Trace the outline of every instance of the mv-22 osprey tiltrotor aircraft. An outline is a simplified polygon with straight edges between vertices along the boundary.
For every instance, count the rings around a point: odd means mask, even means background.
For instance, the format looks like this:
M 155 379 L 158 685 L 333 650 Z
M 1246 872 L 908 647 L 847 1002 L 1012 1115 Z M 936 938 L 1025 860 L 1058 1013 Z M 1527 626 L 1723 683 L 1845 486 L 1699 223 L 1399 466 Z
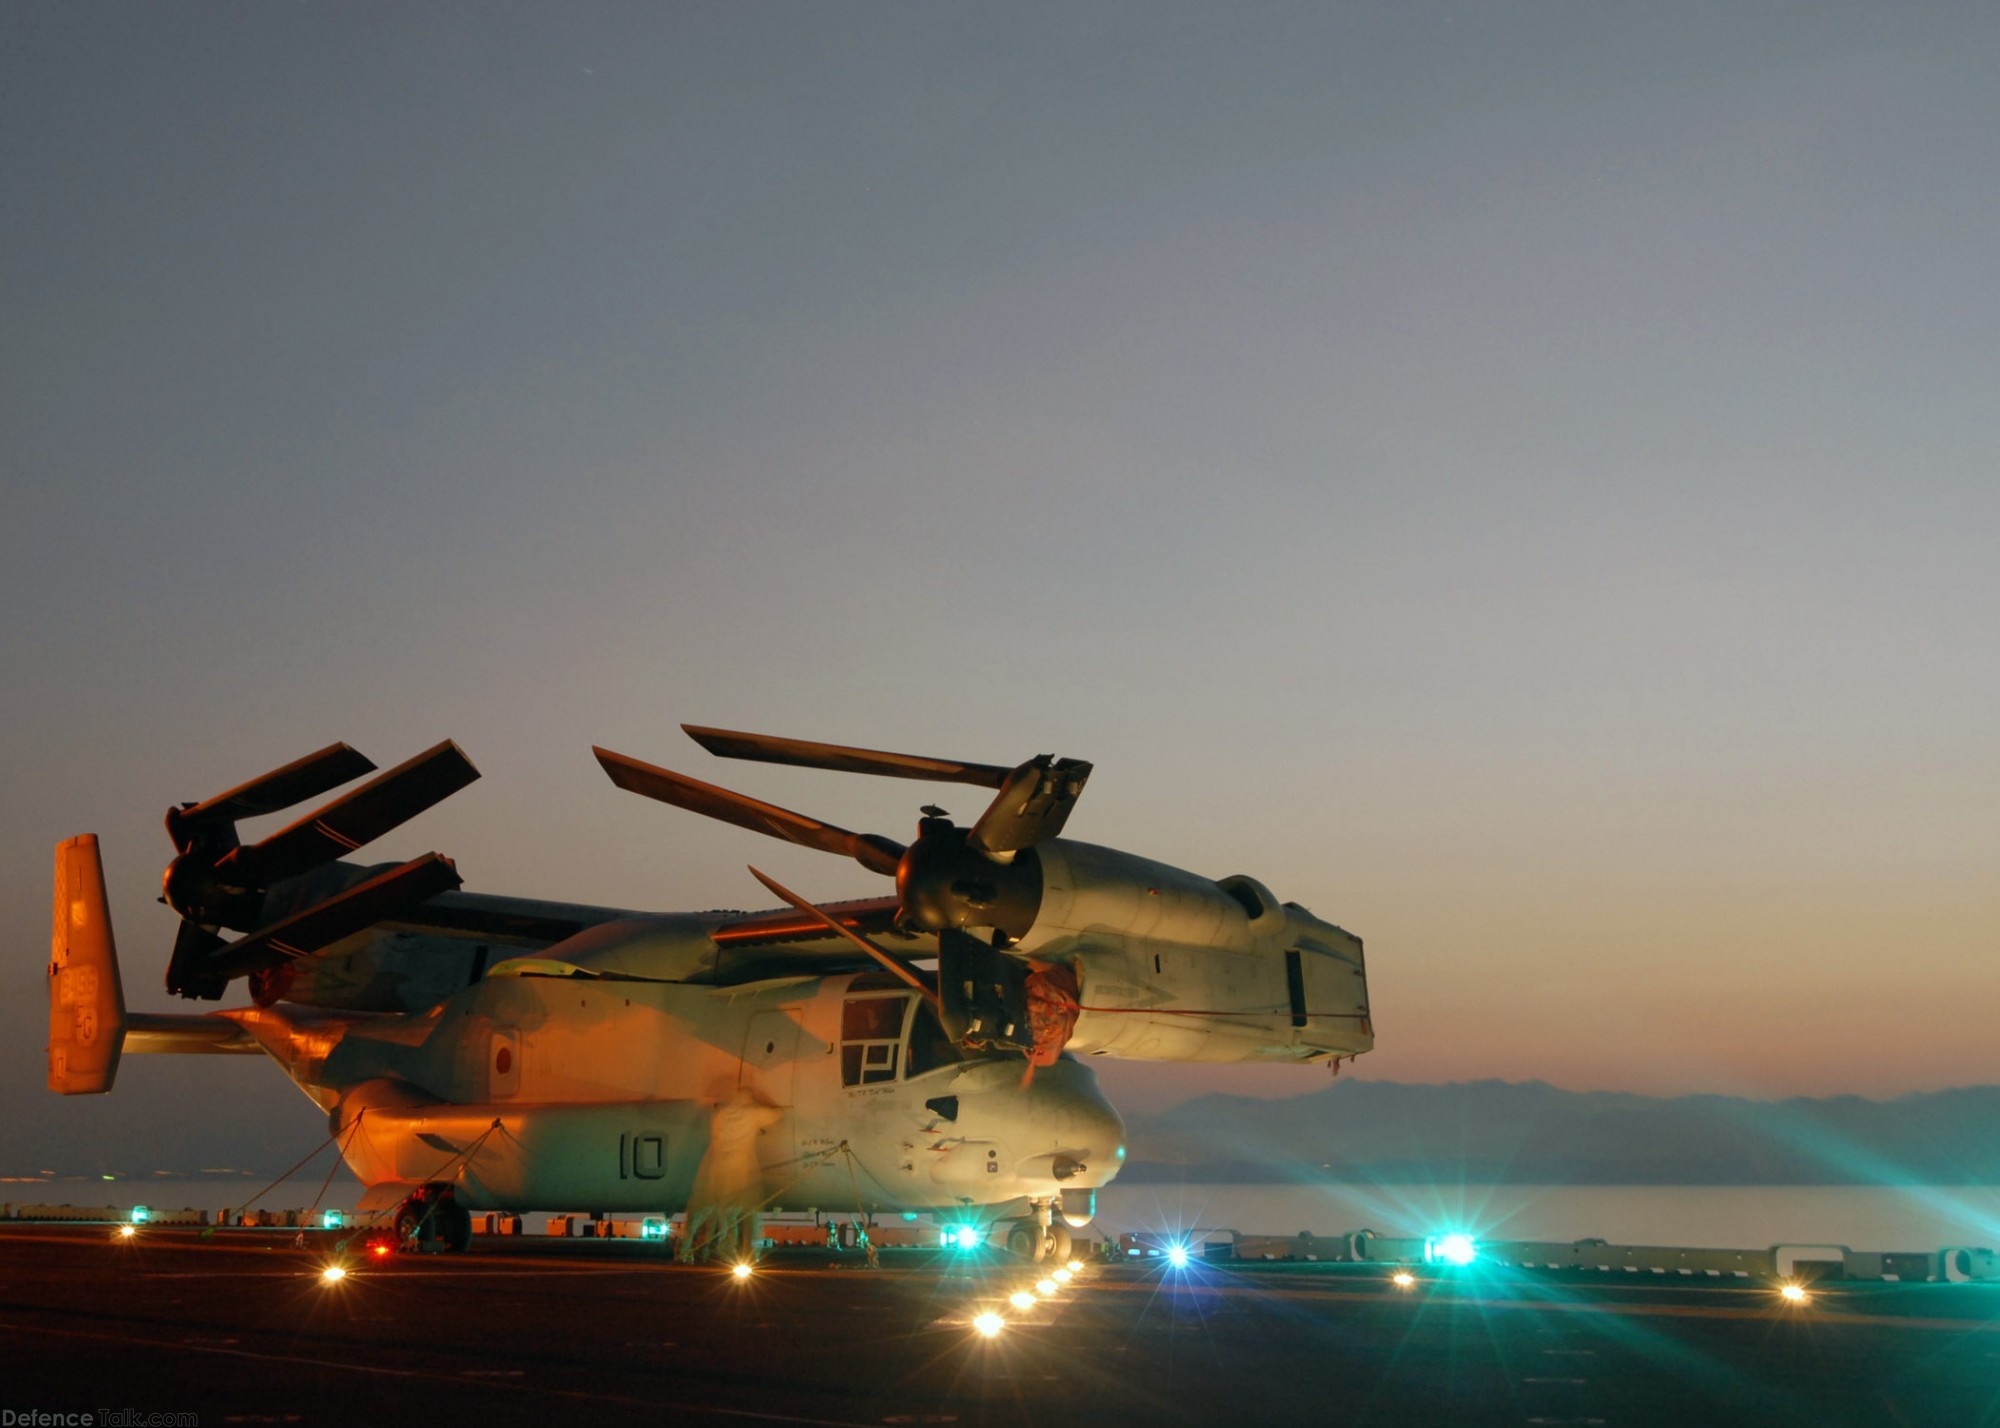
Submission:
M 1061 1252 L 1125 1157 L 1122 1124 L 1078 1054 L 1170 1061 L 1328 1061 L 1372 1047 L 1361 942 L 1243 876 L 1213 879 L 1060 836 L 1091 765 L 1042 755 L 1012 769 L 686 726 L 701 746 L 720 756 L 998 789 L 969 828 L 927 805 L 913 844 L 853 832 L 599 748 L 596 758 L 619 787 L 758 832 L 849 857 L 895 882 L 894 896 L 817 906 L 757 874 L 788 905 L 774 912 L 659 914 L 464 893 L 452 863 L 435 853 L 395 866 L 337 861 L 479 777 L 457 746 L 445 742 L 255 843 L 240 843 L 236 823 L 317 797 L 375 768 L 339 744 L 165 817 L 176 851 L 162 898 L 183 918 L 166 978 L 171 992 L 210 1001 L 245 977 L 252 1005 L 195 1016 L 125 1011 L 95 836 L 57 846 L 48 1083 L 61 1094 L 109 1091 L 122 1052 L 268 1053 L 329 1116 L 331 1134 L 364 1187 L 363 1211 L 395 1212 L 402 1230 L 464 1246 L 473 1209 L 689 1213 L 690 1227 L 761 1208 L 925 1212 L 945 1221 L 1006 1224 L 1009 1247 L 1033 1257 Z

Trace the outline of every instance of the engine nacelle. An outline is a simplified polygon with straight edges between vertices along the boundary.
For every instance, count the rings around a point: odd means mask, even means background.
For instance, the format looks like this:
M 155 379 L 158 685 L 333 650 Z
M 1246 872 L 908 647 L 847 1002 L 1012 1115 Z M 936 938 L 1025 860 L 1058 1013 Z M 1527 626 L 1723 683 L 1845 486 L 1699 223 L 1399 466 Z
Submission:
M 1081 1010 L 1068 1047 L 1075 1052 L 1143 1059 L 1214 1062 L 1311 1060 L 1358 1055 L 1374 1045 L 1361 940 L 1295 905 L 1281 904 L 1259 883 L 1241 876 L 1218 881 L 1107 848 L 1054 839 L 1037 847 L 1044 888 L 1034 925 L 1009 951 L 1038 961 L 1069 963 L 1079 975 Z

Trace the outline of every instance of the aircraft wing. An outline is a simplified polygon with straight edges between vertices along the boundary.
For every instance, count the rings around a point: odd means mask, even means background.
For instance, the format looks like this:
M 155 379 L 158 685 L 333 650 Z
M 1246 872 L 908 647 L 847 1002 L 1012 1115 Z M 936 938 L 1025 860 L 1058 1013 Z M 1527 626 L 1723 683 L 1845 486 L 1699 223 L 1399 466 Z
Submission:
M 794 975 L 830 976 L 845 971 L 874 970 L 874 962 L 845 939 L 831 935 L 823 922 L 807 913 L 788 908 L 775 911 L 735 915 L 716 924 L 708 934 L 716 949 L 711 980 L 725 986 Z M 935 938 L 904 933 L 896 927 L 897 899 L 887 897 L 827 903 L 823 909 L 852 931 L 902 944 L 908 956 L 934 956 Z
M 731 948 L 827 938 L 825 923 L 810 914 L 789 908 L 776 911 L 742 915 L 720 923 L 709 935 L 718 947 Z M 866 935 L 885 935 L 893 932 L 900 901 L 893 896 L 823 904 L 824 910 L 842 924 Z

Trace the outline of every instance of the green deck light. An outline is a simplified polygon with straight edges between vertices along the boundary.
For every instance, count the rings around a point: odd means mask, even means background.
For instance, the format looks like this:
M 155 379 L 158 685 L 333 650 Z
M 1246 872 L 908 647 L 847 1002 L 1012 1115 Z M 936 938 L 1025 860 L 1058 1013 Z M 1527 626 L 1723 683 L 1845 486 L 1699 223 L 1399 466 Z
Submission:
M 1460 1267 L 1473 1263 L 1478 1255 L 1478 1246 L 1472 1236 L 1463 1233 L 1453 1232 L 1427 1238 L 1424 1245 L 1424 1257 L 1427 1262 L 1441 1262 Z

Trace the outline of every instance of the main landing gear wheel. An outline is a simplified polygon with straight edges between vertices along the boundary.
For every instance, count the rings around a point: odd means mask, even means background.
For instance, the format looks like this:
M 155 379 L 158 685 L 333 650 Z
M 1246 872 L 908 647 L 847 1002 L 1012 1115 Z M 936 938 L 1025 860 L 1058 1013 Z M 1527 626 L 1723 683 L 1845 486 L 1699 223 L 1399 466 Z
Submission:
M 1030 1222 L 1017 1222 L 1009 1228 L 1006 1239 L 1007 1251 L 1015 1258 L 1032 1262 L 1041 1258 L 1042 1241 L 1038 1226 Z
M 417 1247 L 424 1230 L 428 1228 L 425 1208 L 405 1202 L 395 1215 L 394 1232 L 397 1247 L 401 1249 L 412 1249 Z
M 393 1222 L 396 1249 L 407 1251 L 439 1251 L 462 1252 L 470 1248 L 473 1232 L 471 1214 L 457 1203 L 448 1186 L 424 1186 L 414 1192 L 399 1206 Z
M 1046 1234 L 1044 1242 L 1047 1250 L 1047 1257 L 1059 1263 L 1066 1264 L 1071 1256 L 1073 1242 L 1070 1230 L 1059 1221 L 1051 1225 Z

